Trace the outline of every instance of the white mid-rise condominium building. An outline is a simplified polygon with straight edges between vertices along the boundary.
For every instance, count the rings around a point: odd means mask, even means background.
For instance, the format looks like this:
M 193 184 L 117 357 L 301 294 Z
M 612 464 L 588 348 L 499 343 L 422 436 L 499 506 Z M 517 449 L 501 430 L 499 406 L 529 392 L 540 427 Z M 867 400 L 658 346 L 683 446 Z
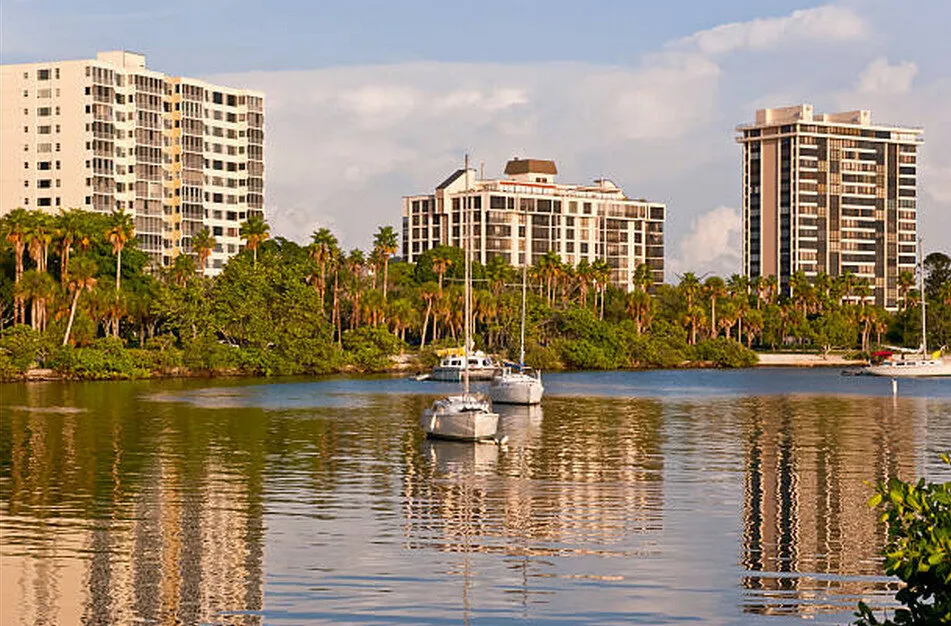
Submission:
M 0 86 L 2 90 L 0 173 L 0 215 L 19 207 L 50 212 L 73 207 L 102 212 L 121 210 L 133 213 L 137 239 L 155 267 L 168 266 L 176 255 L 191 251 L 191 236 L 207 227 L 218 242 L 208 262 L 208 274 L 215 274 L 240 247 L 239 224 L 255 214 L 264 217 L 264 97 L 261 93 L 212 84 L 192 78 L 171 76 L 146 68 L 144 55 L 121 51 L 98 53 L 95 59 L 3 65 Z
M 655 284 L 664 282 L 664 228 L 666 209 L 664 204 L 626 197 L 622 189 L 607 179 L 598 179 L 591 185 L 571 185 L 555 183 L 557 169 L 554 161 L 516 158 L 508 162 L 505 169 L 506 178 L 487 180 L 477 176 L 473 169 L 458 169 L 430 194 L 404 197 L 402 202 L 403 254 L 406 260 L 414 263 L 424 251 L 440 245 L 462 246 L 463 230 L 467 212 L 472 226 L 473 258 L 484 264 L 493 256 L 501 256 L 511 265 L 534 264 L 549 251 L 557 253 L 564 262 L 574 266 L 583 261 L 604 260 L 611 269 L 611 284 L 625 290 L 632 289 L 634 272 L 638 265 L 645 264 L 650 268 Z

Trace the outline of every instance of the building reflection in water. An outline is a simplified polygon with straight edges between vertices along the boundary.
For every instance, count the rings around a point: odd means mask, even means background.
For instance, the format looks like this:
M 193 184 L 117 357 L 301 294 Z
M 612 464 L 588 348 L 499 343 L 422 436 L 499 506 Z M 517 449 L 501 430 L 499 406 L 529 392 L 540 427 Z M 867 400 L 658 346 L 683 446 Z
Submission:
M 190 424 L 188 411 L 169 417 L 169 423 L 143 428 L 108 401 L 91 411 L 79 414 L 67 409 L 7 408 L 3 414 L 3 440 L 10 447 L 2 456 L 9 464 L 3 472 L 3 538 L 0 563 L 4 623 L 35 624 L 219 623 L 259 624 L 262 605 L 262 462 L 252 445 L 222 453 L 221 440 L 233 435 Z
M 879 398 L 755 398 L 744 404 L 746 427 L 746 474 L 742 563 L 747 571 L 741 582 L 747 591 L 744 609 L 750 612 L 806 615 L 827 610 L 848 610 L 855 606 L 855 597 L 875 595 L 881 603 L 894 592 L 894 583 L 882 579 L 879 546 L 883 545 L 885 528 L 865 503 L 873 491 L 868 481 L 897 476 L 906 479 L 916 476 L 915 424 L 927 418 L 923 400 Z
M 605 402 L 601 400 L 551 398 L 544 409 L 559 415 L 557 420 L 545 421 L 540 408 L 500 407 L 502 431 L 509 439 L 502 449 L 492 444 L 471 444 L 423 440 L 418 455 L 407 454 L 404 476 L 404 534 L 410 549 L 433 549 L 466 557 L 457 570 L 466 572 L 466 586 L 472 574 L 468 556 L 480 552 L 503 555 L 511 572 L 522 580 L 521 589 L 509 589 L 525 603 L 544 602 L 546 593 L 531 591 L 530 580 L 554 575 L 549 558 L 564 556 L 632 557 L 647 554 L 654 549 L 649 537 L 663 528 L 662 405 L 651 400 Z

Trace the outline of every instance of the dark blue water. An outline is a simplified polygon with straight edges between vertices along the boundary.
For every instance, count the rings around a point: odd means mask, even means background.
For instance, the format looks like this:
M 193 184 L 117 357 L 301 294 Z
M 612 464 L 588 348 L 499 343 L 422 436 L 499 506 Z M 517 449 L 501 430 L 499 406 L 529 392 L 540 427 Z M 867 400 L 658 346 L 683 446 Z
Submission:
M 858 599 L 887 607 L 896 583 L 882 576 L 878 552 L 885 530 L 865 504 L 872 482 L 892 476 L 950 479 L 936 455 L 951 448 L 951 381 L 902 380 L 895 399 L 888 379 L 840 376 L 838 370 L 761 369 L 737 371 L 712 370 L 546 374 L 546 399 L 540 410 L 501 409 L 507 446 L 426 442 L 418 430 L 418 415 L 432 397 L 456 386 L 394 378 L 338 378 L 315 381 L 178 381 L 0 386 L 0 499 L 2 623 L 112 623 L 153 622 L 273 624 L 643 623 L 788 624 L 810 618 L 823 623 L 847 623 Z

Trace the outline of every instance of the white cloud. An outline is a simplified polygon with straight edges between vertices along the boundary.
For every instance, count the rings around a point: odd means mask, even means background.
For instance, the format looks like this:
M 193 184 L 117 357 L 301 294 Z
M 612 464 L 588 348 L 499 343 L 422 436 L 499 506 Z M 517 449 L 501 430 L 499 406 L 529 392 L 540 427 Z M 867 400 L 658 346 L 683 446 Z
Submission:
M 674 255 L 668 252 L 668 282 L 676 282 L 679 274 L 690 271 L 700 275 L 709 272 L 724 276 L 739 272 L 742 256 L 742 227 L 740 211 L 726 206 L 720 206 L 692 219 L 690 232 L 680 240 L 678 253 Z
M 496 64 L 428 62 L 284 72 L 262 72 L 209 77 L 217 81 L 256 88 L 267 93 L 267 206 L 275 234 L 303 241 L 317 225 L 333 227 L 347 247 L 368 245 L 379 224 L 400 225 L 400 196 L 428 191 L 461 164 L 464 152 L 485 163 L 487 176 L 496 176 L 512 155 L 556 159 L 562 181 L 582 183 L 602 174 L 616 181 L 631 195 L 668 203 L 667 246 L 670 270 L 731 273 L 739 270 L 740 248 L 737 205 L 740 194 L 739 147 L 733 142 L 733 127 L 751 118 L 756 107 L 812 102 L 820 112 L 871 108 L 874 120 L 927 127 L 921 182 L 922 230 L 946 249 L 951 241 L 951 121 L 946 104 L 951 100 L 951 79 L 943 65 L 937 77 L 906 57 L 889 63 L 887 41 L 869 36 L 873 29 L 865 15 L 834 5 L 792 13 L 785 17 L 724 25 L 672 43 L 630 67 L 574 63 Z M 728 63 L 716 56 L 733 51 Z M 757 51 L 772 48 L 768 59 Z M 841 41 L 852 42 L 843 52 Z
M 870 63 L 860 75 L 858 92 L 868 94 L 906 94 L 911 90 L 913 81 L 918 71 L 917 64 L 910 62 L 904 62 L 891 66 L 886 58 L 882 57 Z
M 816 41 L 826 44 L 833 42 L 853 41 L 865 37 L 869 30 L 864 20 L 850 9 L 832 4 L 809 9 L 796 11 L 787 16 L 724 24 L 711 29 L 700 31 L 670 44 L 672 48 L 697 51 L 705 55 L 722 55 L 741 50 L 760 50 L 788 43 L 798 43 L 808 41 Z

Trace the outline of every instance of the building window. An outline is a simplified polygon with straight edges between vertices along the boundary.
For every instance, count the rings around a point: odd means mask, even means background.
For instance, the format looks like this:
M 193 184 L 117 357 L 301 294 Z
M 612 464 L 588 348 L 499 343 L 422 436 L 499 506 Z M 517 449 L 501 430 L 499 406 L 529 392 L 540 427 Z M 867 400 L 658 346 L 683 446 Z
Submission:
M 37 115 L 40 116 L 47 116 L 51 115 L 51 108 L 49 107 L 41 107 L 37 109 Z
M 52 206 L 52 198 L 39 198 L 37 202 L 38 206 L 44 207 L 48 207 Z
M 50 179 L 41 179 L 37 181 L 37 187 L 42 189 L 51 188 L 52 184 L 51 186 L 52 180 Z

